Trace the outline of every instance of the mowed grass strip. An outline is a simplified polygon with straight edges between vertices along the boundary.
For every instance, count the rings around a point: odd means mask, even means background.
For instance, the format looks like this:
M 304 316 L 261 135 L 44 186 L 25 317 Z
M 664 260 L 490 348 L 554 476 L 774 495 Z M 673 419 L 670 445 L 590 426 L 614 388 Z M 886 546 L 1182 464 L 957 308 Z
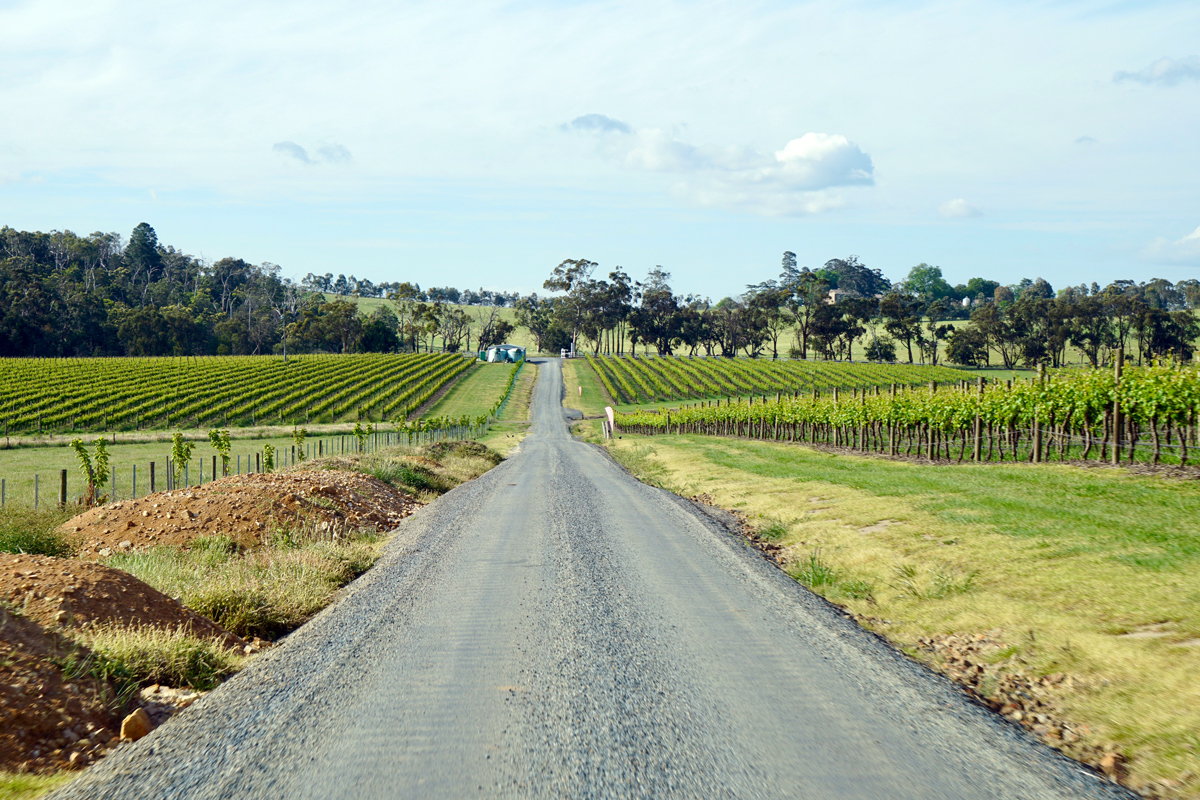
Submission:
M 709 494 L 717 506 L 743 510 L 755 524 L 785 547 L 788 571 L 810 587 L 870 621 L 878 631 L 916 655 L 920 637 L 1000 630 L 1006 667 L 1036 676 L 1064 673 L 1081 678 L 1078 689 L 1063 696 L 1067 718 L 1088 727 L 1091 745 L 1114 746 L 1130 761 L 1131 782 L 1175 781 L 1177 797 L 1200 797 L 1200 524 L 1200 483 L 1131 475 L 1121 470 L 1025 465 L 930 466 L 823 453 L 798 446 L 686 436 L 648 438 L 626 435 L 611 442 L 612 453 L 641 477 L 684 495 Z
M 421 416 L 426 417 L 448 416 L 455 419 L 463 415 L 473 417 L 486 414 L 492 405 L 502 393 L 507 383 L 512 368 L 511 364 L 494 363 L 490 364 L 480 362 L 473 365 L 452 387 L 442 398 Z
M 561 362 L 565 394 L 563 402 L 564 407 L 579 410 L 589 417 L 604 414 L 604 408 L 613 404 L 596 375 L 594 370 L 585 359 L 566 359 Z
M 529 430 L 528 421 L 532 394 L 538 378 L 538 366 L 527 361 L 518 375 L 508 399 L 487 432 L 479 439 L 481 443 L 507 457 L 509 453 L 522 442 Z M 511 364 L 504 372 L 506 381 Z

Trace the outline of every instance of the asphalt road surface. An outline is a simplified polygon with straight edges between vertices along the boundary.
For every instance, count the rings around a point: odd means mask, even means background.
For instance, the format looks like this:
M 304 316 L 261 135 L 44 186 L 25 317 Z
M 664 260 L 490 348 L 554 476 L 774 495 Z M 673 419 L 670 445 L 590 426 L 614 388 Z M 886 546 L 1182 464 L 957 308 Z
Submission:
M 114 754 L 54 796 L 65 798 L 258 797 L 317 798 L 622 797 L 691 798 L 1099 798 L 1132 796 L 1035 742 L 836 613 L 686 501 L 635 481 L 597 448 L 573 440 L 564 421 L 560 362 L 543 361 L 532 407 L 533 430 L 513 458 L 404 521 L 383 559 L 335 604 L 230 681 L 144 739 Z

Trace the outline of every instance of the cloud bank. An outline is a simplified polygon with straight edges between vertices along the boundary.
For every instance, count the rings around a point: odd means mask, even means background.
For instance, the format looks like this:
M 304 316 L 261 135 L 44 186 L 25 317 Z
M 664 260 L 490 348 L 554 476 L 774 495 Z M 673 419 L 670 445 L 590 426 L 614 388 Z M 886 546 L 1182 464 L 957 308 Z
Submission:
M 874 185 L 874 167 L 870 156 L 844 135 L 810 132 L 787 142 L 783 148 L 767 155 L 751 147 L 732 145 L 718 148 L 697 146 L 659 128 L 636 128 L 624 122 L 601 114 L 587 114 L 560 126 L 561 130 L 594 136 L 599 154 L 629 170 L 677 174 L 682 180 L 672 188 L 676 196 L 704 206 L 731 207 L 768 215 L 815 214 L 845 205 L 845 199 L 834 190 L 850 187 L 861 187 Z
M 1144 252 L 1144 256 L 1154 262 L 1187 265 L 1200 265 L 1200 227 L 1197 227 L 1193 232 L 1177 240 L 1170 240 L 1163 238 L 1156 239 Z
M 297 143 L 290 141 L 276 142 L 272 147 L 273 152 L 286 158 L 293 159 L 305 165 L 316 165 L 324 163 L 339 163 L 351 161 L 351 152 L 342 145 L 334 143 L 321 145 L 315 150 L 315 157 L 310 156 L 307 150 Z
M 1120 71 L 1114 74 L 1113 82 L 1120 83 L 1131 81 L 1147 85 L 1156 85 L 1170 87 L 1187 80 L 1200 81 L 1200 56 L 1190 56 L 1182 59 L 1174 59 L 1167 57 L 1160 58 L 1141 70 L 1133 71 Z
M 982 216 L 982 211 L 969 203 L 964 198 L 957 198 L 947 201 L 939 206 L 938 211 L 942 217 L 950 219 L 958 219 Z

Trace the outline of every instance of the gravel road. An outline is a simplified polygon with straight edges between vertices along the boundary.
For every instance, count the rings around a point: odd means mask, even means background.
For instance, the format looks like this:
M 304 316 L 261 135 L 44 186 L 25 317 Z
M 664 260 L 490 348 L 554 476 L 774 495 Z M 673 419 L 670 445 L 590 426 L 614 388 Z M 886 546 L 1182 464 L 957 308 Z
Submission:
M 1127 793 L 1039 744 L 863 631 L 769 564 L 688 502 L 635 481 L 597 448 L 572 440 L 563 418 L 560 362 L 543 361 L 533 401 L 533 430 L 515 455 L 481 478 L 456 489 L 404 522 L 379 564 L 350 587 L 343 598 L 229 682 L 143 740 L 116 753 L 53 796 L 61 798 L 264 797 L 333 798 L 597 797 L 718 798 L 1130 798 Z

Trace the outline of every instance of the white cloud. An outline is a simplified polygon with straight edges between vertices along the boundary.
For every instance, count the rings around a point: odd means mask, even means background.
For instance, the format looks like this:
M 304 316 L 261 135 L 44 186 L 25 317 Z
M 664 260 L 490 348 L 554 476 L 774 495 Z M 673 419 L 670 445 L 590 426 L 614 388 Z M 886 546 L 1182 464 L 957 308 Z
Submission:
M 1163 86 L 1174 86 L 1185 80 L 1193 80 L 1200 81 L 1200 56 L 1190 56 L 1182 59 L 1174 59 L 1167 57 L 1160 58 L 1141 70 L 1133 71 L 1120 71 L 1115 74 L 1113 80 L 1118 83 L 1129 81 L 1145 84 L 1155 84 Z
M 982 211 L 969 203 L 964 198 L 958 198 L 947 201 L 939 206 L 938 211 L 941 216 L 954 219 L 976 217 L 982 215 Z
M 677 197 L 705 206 L 730 207 L 770 215 L 811 214 L 845 206 L 845 199 L 829 190 L 845 187 L 874 185 L 874 168 L 870 157 L 843 135 L 811 132 L 790 141 L 781 149 L 768 156 L 751 147 L 732 145 L 718 148 L 697 146 L 659 128 L 638 129 L 599 114 L 579 118 L 560 127 L 564 130 L 596 133 L 599 153 L 627 168 L 640 171 L 682 173 L 687 178 L 672 188 Z M 620 137 L 609 136 L 616 131 Z
M 1163 238 L 1156 239 L 1144 250 L 1143 255 L 1149 260 L 1160 263 L 1195 265 L 1200 265 L 1200 226 L 1193 232 L 1177 240 L 1170 240 Z
M 307 165 L 314 165 L 322 163 L 339 163 L 351 160 L 351 155 L 348 149 L 342 145 L 334 143 L 320 145 L 317 149 L 315 158 L 310 156 L 305 148 L 292 141 L 283 141 L 275 143 L 272 147 L 272 151 L 282 156 L 296 160 Z
M 774 154 L 778 164 L 762 171 L 762 177 L 768 180 L 777 180 L 793 188 L 803 190 L 818 190 L 832 187 L 870 185 L 874 184 L 872 160 L 859 147 L 844 136 L 810 132 L 799 138 L 790 141 L 784 149 Z
M 1074 144 L 1085 145 L 1097 143 L 1098 140 L 1090 136 L 1085 135 L 1077 138 L 1074 140 Z
M 561 125 L 562 129 L 588 132 L 615 133 L 627 134 L 632 133 L 631 127 L 625 123 L 602 114 L 591 113 L 575 118 L 571 122 Z

